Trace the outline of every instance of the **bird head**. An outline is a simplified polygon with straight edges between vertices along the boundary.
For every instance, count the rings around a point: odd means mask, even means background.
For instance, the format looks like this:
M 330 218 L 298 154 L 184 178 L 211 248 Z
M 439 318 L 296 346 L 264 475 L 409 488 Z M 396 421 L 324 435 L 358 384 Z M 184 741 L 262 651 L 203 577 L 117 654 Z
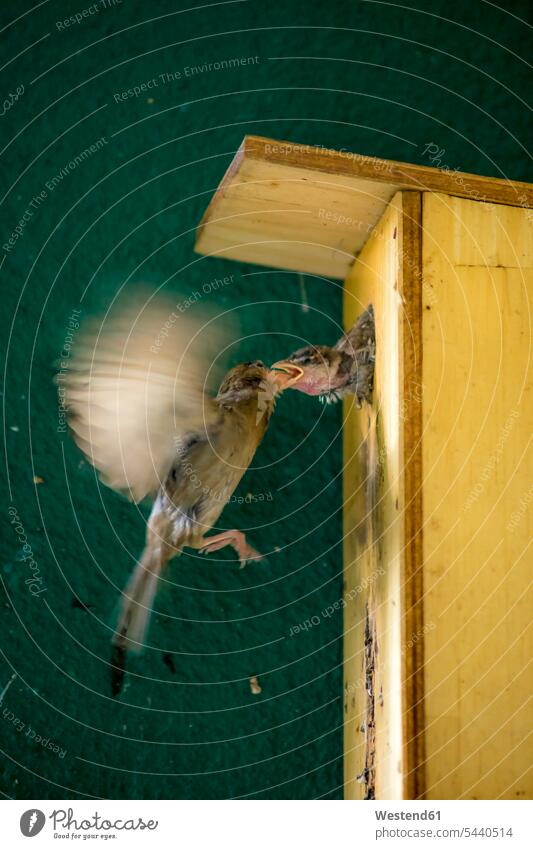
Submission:
M 343 384 L 346 378 L 345 367 L 346 355 L 335 349 L 327 346 L 316 346 L 310 345 L 299 349 L 286 358 L 273 364 L 272 369 L 280 374 L 278 382 L 282 389 L 291 388 L 309 395 L 327 395 Z
M 263 399 L 266 404 L 269 400 L 273 401 L 278 390 L 276 386 L 273 373 L 259 360 L 241 363 L 230 370 L 225 376 L 220 386 L 217 396 L 218 401 L 224 404 L 234 404 Z

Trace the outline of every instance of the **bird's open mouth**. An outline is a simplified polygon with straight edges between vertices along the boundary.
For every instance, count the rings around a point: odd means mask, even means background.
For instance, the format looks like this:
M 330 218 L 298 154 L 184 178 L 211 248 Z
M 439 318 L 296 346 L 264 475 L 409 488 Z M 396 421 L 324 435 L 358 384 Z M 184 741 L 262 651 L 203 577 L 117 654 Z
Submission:
M 272 365 L 272 370 L 278 373 L 277 376 L 278 382 L 282 383 L 284 389 L 285 387 L 291 386 L 300 380 L 304 373 L 304 370 L 295 364 L 288 361 L 279 361 Z

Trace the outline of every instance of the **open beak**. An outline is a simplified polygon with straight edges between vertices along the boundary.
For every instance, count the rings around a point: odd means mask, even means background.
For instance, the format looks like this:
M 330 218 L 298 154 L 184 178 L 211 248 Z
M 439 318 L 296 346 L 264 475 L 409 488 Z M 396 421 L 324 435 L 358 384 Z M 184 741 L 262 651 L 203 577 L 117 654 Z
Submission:
M 284 360 L 277 362 L 271 366 L 271 370 L 275 373 L 275 378 L 276 382 L 281 389 L 286 389 L 298 382 L 304 374 L 304 370 L 290 361 Z

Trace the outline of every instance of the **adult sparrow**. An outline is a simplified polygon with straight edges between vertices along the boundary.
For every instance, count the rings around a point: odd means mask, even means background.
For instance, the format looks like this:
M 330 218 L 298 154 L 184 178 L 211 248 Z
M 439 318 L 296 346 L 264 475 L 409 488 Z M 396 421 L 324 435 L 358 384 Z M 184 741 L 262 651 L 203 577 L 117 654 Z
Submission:
M 124 308 L 80 333 L 67 373 L 58 376 L 73 437 L 106 484 L 138 502 L 148 496 L 154 499 L 148 523 L 145 548 L 122 595 L 121 609 L 113 641 L 112 666 L 112 693 L 117 696 L 123 683 L 127 651 L 141 651 L 160 576 L 168 562 L 186 546 L 209 554 L 227 545 L 233 546 L 241 564 L 261 558 L 238 529 L 228 530 L 206 538 L 247 469 L 267 429 L 277 395 L 283 387 L 285 374 L 268 370 L 260 360 L 238 364 L 226 374 L 214 398 L 204 392 L 205 378 L 210 366 L 204 343 L 200 352 L 197 343 L 206 326 L 188 316 L 178 315 L 162 297 L 134 299 Z M 212 345 L 215 335 L 205 330 Z
M 282 388 L 291 388 L 309 395 L 318 395 L 320 400 L 330 404 L 350 394 L 355 394 L 358 407 L 363 400 L 371 403 L 372 397 L 375 356 L 375 328 L 373 306 L 369 305 L 348 333 L 344 334 L 333 347 L 322 345 L 309 345 L 299 349 L 285 359 L 275 363 L 272 368 L 285 374 Z

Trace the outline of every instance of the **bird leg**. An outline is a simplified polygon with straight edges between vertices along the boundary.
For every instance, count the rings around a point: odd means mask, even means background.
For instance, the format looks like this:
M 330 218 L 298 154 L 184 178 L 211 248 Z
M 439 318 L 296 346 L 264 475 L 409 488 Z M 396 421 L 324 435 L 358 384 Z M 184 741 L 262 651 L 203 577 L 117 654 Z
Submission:
M 245 534 L 238 530 L 232 529 L 210 537 L 200 546 L 200 550 L 205 554 L 214 552 L 228 545 L 232 546 L 238 555 L 242 569 L 249 560 L 261 560 L 263 556 L 247 543 Z

